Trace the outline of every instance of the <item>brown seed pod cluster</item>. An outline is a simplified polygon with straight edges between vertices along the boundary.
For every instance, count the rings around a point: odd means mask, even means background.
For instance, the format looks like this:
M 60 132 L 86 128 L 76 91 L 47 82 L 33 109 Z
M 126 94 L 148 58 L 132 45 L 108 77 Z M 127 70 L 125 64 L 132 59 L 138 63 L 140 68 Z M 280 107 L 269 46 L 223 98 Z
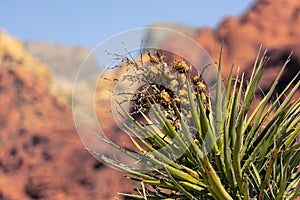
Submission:
M 190 66 L 188 64 L 187 65 L 185 61 L 181 60 L 177 61 L 174 61 L 173 65 L 173 69 L 174 69 L 180 73 L 186 73 L 190 72 Z
M 134 66 L 135 75 L 130 75 L 136 77 L 126 77 L 124 78 L 139 81 L 141 87 L 135 92 L 130 100 L 130 114 L 136 118 L 143 113 L 148 114 L 150 107 L 149 103 L 152 104 L 156 104 L 162 107 L 166 120 L 173 126 L 175 130 L 180 130 L 180 125 L 179 117 L 176 113 L 176 109 L 178 111 L 187 118 L 192 118 L 190 107 L 190 100 L 188 96 L 188 88 L 187 81 L 192 82 L 194 86 L 193 99 L 196 102 L 198 97 L 202 100 L 207 117 L 211 111 L 210 106 L 208 89 L 206 84 L 201 75 L 193 76 L 191 74 L 192 66 L 183 60 L 178 60 L 169 64 L 164 61 L 165 56 L 156 50 L 152 52 L 148 49 L 146 52 L 148 57 L 140 60 L 148 61 L 146 66 L 142 63 L 133 65 L 136 61 L 132 61 L 125 63 L 125 64 Z M 128 59 L 121 59 L 126 61 Z
M 180 102 L 178 98 L 176 98 L 176 97 L 172 90 L 169 89 L 162 85 L 154 84 L 155 83 L 152 84 L 144 85 L 142 89 L 137 92 L 132 100 L 132 107 L 131 114 L 134 115 L 141 113 L 139 112 L 148 113 L 150 108 L 149 102 L 152 104 L 156 104 L 160 105 L 163 109 L 163 111 L 167 121 L 177 130 L 178 130 L 179 126 L 179 119 L 175 112 L 175 108 L 180 108 Z
M 210 112 L 211 112 L 209 99 L 209 95 L 207 85 L 204 80 L 201 76 L 194 76 L 193 78 L 193 82 L 196 87 L 196 95 L 199 96 L 203 104 L 204 108 L 204 109 L 206 112 L 207 117 L 209 117 Z

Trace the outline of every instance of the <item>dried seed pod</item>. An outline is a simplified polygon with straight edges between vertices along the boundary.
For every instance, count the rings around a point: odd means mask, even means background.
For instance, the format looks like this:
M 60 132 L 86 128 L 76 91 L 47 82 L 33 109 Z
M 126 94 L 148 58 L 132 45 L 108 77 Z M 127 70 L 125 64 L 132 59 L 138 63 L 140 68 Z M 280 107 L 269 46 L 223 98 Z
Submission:
M 150 51 L 147 51 L 149 58 L 151 63 L 156 64 L 162 63 L 165 57 L 165 56 L 161 54 L 157 51 L 155 51 L 155 55 L 151 54 Z
M 200 96 L 202 101 L 204 104 L 208 103 L 208 95 L 207 97 L 206 93 L 201 93 L 200 95 L 202 96 Z
M 175 74 L 169 69 L 171 68 L 163 68 L 163 71 L 164 75 L 167 79 L 171 79 L 170 80 L 175 78 Z
M 192 116 L 189 105 L 190 105 L 190 101 L 186 82 L 189 81 L 193 82 L 195 90 L 192 95 L 192 100 L 196 101 L 196 97 L 200 98 L 203 102 L 203 106 L 206 112 L 206 116 L 208 117 L 211 111 L 207 86 L 201 76 L 194 76 L 191 81 L 190 78 L 191 66 L 182 60 L 176 61 L 169 65 L 163 61 L 164 56 L 157 52 L 153 53 L 147 51 L 149 58 L 149 66 L 141 67 L 135 77 L 138 81 L 146 84 L 141 90 L 137 91 L 137 95 L 134 102 L 132 100 L 134 111 L 140 114 L 141 112 L 145 113 L 150 111 L 150 104 L 158 104 L 162 107 L 165 118 L 174 128 L 176 130 L 180 130 L 180 121 L 176 112 L 178 111 L 188 119 L 192 119 Z
M 201 76 L 194 76 L 193 79 L 193 83 L 198 87 L 196 88 L 202 92 L 207 93 L 207 86 L 205 82 Z
M 171 110 L 169 109 L 167 109 L 164 111 L 166 118 L 171 119 L 173 118 L 171 117 L 173 114 Z
M 156 64 L 157 64 L 161 61 L 158 60 L 160 59 L 158 58 L 157 57 L 153 55 L 148 51 L 148 55 L 151 63 Z
M 150 72 L 154 74 L 154 75 L 158 75 L 159 74 L 159 70 L 157 66 L 150 66 L 149 68 Z
M 178 86 L 179 84 L 177 80 L 175 79 L 173 79 L 170 83 L 170 89 L 174 91 L 175 91 L 175 90 Z
M 160 96 L 163 102 L 165 103 L 169 103 L 171 100 L 170 94 L 168 92 L 164 91 L 160 93 Z
M 184 84 L 185 83 L 187 79 L 186 74 L 180 73 L 177 75 L 178 80 L 180 84 Z
M 178 61 L 174 61 L 173 65 L 173 69 L 174 69 L 180 73 L 188 73 L 190 70 L 190 66 L 186 64 L 186 62 L 182 60 Z
M 172 99 L 174 104 L 177 105 L 179 105 L 181 101 L 180 100 L 178 97 L 176 97 Z
M 196 94 L 197 96 L 198 94 L 203 104 L 204 108 L 206 112 L 206 115 L 208 118 L 211 111 L 209 100 L 209 96 L 206 83 L 205 83 L 204 79 L 200 76 L 194 76 L 193 78 L 193 82 L 196 86 L 197 91 Z
M 177 121 L 176 119 L 173 125 L 173 127 L 176 129 L 174 130 L 179 130 L 181 126 L 180 124 L 180 120 L 177 119 Z
M 161 67 L 160 65 L 161 69 L 163 69 L 164 70 L 169 68 L 167 63 L 166 62 L 162 62 Z

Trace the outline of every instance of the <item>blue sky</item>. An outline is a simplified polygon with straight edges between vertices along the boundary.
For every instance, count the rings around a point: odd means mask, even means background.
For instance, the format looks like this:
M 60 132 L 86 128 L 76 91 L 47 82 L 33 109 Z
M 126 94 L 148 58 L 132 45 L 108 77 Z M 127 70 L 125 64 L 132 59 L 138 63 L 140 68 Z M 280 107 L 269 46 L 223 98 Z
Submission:
M 184 24 L 197 28 L 205 26 L 216 27 L 221 20 L 227 16 L 238 16 L 246 10 L 256 1 L 252 0 L 186 0 L 178 1 L 148 0 L 144 1 L 130 0 L 118 0 L 101 1 L 91 0 L 83 1 L 57 0 L 47 1 L 29 0 L 25 1 L 7 0 L 1 0 L 0 5 L 0 29 L 6 30 L 9 34 L 22 40 L 32 40 L 45 41 L 75 46 L 86 46 L 91 48 L 111 36 L 123 31 L 135 28 L 144 27 L 153 22 L 168 22 Z

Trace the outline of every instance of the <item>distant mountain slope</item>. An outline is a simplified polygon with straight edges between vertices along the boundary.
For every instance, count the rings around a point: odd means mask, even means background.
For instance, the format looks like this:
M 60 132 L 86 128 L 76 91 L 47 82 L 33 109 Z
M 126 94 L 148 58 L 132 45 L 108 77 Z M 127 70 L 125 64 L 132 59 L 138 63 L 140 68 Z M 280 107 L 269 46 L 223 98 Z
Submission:
M 89 200 L 100 199 L 113 199 L 117 195 L 117 191 L 125 191 L 130 183 L 121 180 L 125 180 L 120 172 L 107 168 L 93 158 L 84 148 L 77 134 L 74 124 L 71 110 L 69 105 L 60 103 L 54 95 L 50 92 L 51 88 L 51 75 L 48 69 L 36 59 L 34 59 L 25 51 L 21 42 L 5 34 L 0 32 L 0 150 L 0 199 L 28 200 L 33 199 L 61 200 L 64 199 L 85 199 Z M 65 70 L 58 68 L 57 70 Z
M 240 16 L 227 18 L 220 22 L 219 26 L 215 29 L 208 27 L 203 27 L 196 29 L 179 26 L 160 24 L 160 22 L 151 26 L 170 27 L 176 30 L 186 33 L 193 37 L 199 44 L 203 46 L 212 58 L 217 61 L 219 56 L 220 46 L 223 42 L 223 75 L 225 79 L 228 75 L 232 64 L 235 63 L 235 74 L 239 67 L 241 73 L 245 72 L 245 78 L 249 78 L 251 74 L 252 68 L 260 46 L 262 45 L 262 51 L 268 50 L 267 54 L 270 58 L 264 77 L 260 84 L 262 90 L 266 92 L 269 88 L 289 54 L 293 51 L 291 62 L 288 64 L 287 69 L 279 83 L 276 92 L 280 92 L 283 87 L 299 72 L 300 66 L 300 2 L 293 0 L 261 0 L 254 3 L 245 13 Z M 160 38 L 164 44 L 164 48 L 168 48 L 169 45 L 178 46 L 182 49 L 186 49 L 188 53 L 193 54 L 185 44 L 175 38 L 167 37 L 163 40 Z M 156 37 L 150 33 L 149 38 Z M 296 98 L 300 96 L 300 92 L 297 93 Z M 300 81 L 300 77 L 295 81 Z
M 59 94 L 64 95 L 70 95 L 76 75 L 77 71 L 84 60 L 88 55 L 90 53 L 90 49 L 83 47 L 72 47 L 64 45 L 58 44 L 54 44 L 45 42 L 31 41 L 27 41 L 23 43 L 25 50 L 35 58 L 39 60 L 42 63 L 46 65 L 51 73 L 54 87 Z M 90 58 L 88 65 L 97 65 L 97 61 Z

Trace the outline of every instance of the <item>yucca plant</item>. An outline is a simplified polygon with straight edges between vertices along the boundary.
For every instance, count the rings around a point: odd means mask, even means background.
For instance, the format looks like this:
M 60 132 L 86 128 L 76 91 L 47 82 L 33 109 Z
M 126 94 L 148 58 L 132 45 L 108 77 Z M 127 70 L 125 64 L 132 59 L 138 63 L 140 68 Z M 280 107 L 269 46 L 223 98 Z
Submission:
M 132 194 L 121 194 L 128 198 L 135 199 L 240 199 L 296 199 L 300 192 L 300 174 L 298 169 L 300 158 L 300 144 L 297 139 L 300 132 L 300 100 L 291 101 L 300 84 L 296 81 L 299 74 L 293 78 L 283 91 L 275 97 L 273 93 L 284 70 L 290 59 L 288 58 L 268 92 L 263 97 L 254 109 L 250 109 L 253 102 L 268 59 L 265 54 L 257 56 L 250 79 L 246 82 L 243 75 L 234 77 L 232 68 L 224 89 L 221 75 L 222 51 L 221 49 L 218 65 L 216 92 L 215 109 L 212 108 L 205 82 L 201 76 L 192 76 L 186 62 L 175 61 L 171 67 L 164 63 L 161 55 L 148 53 L 151 63 L 161 69 L 143 68 L 143 77 L 148 69 L 148 77 L 154 72 L 164 74 L 161 68 L 174 70 L 183 77 L 184 85 L 180 89 L 182 96 L 170 90 L 171 85 L 166 77 L 162 81 L 167 81 L 161 85 L 151 83 L 148 78 L 147 88 L 139 92 L 139 99 L 134 104 L 134 112 L 126 110 L 119 102 L 125 127 L 136 149 L 131 149 L 120 147 L 107 138 L 101 138 L 106 142 L 119 150 L 123 154 L 146 166 L 145 169 L 130 167 L 92 151 L 92 153 L 106 163 L 127 173 L 129 179 L 140 182 L 141 186 Z M 138 120 L 133 115 L 138 113 L 142 120 Z M 139 64 L 127 60 L 127 64 L 137 65 Z M 147 114 L 152 112 L 152 118 Z M 185 99 L 189 103 L 182 103 Z

